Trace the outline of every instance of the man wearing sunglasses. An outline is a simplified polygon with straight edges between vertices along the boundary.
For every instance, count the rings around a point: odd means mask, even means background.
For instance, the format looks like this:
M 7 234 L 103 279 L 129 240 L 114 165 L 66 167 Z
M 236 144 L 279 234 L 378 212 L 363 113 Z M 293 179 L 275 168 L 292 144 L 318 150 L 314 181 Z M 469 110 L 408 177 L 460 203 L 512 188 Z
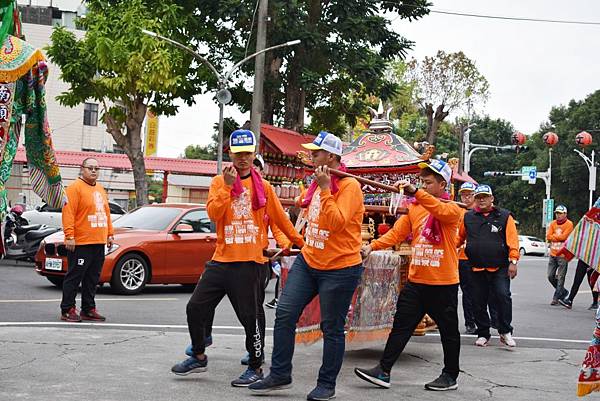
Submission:
M 82 162 L 81 171 L 81 176 L 66 188 L 67 202 L 62 209 L 62 221 L 65 238 L 64 242 L 68 253 L 68 269 L 63 284 L 63 295 L 61 303 L 61 320 L 69 322 L 92 321 L 104 321 L 105 317 L 96 312 L 95 295 L 97 286 L 104 261 L 105 253 L 105 246 L 112 247 L 113 237 L 113 230 L 107 196 L 103 186 L 97 182 L 99 171 L 98 160 L 91 158 L 87 158 Z M 80 284 L 82 289 L 81 315 L 77 312 L 75 298 Z

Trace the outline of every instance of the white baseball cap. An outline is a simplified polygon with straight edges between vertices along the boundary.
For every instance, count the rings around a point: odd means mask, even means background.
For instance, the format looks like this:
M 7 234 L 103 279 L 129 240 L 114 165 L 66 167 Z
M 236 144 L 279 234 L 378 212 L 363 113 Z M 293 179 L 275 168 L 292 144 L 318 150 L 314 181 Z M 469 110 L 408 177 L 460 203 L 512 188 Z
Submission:
M 303 147 L 310 150 L 324 150 L 333 154 L 340 156 L 342 155 L 342 143 L 341 139 L 332 134 L 325 131 L 321 131 L 312 143 L 302 144 Z
M 443 177 L 448 184 L 450 184 L 452 176 L 452 170 L 450 166 L 445 162 L 441 160 L 437 159 L 433 159 L 428 163 L 424 162 L 418 163 L 418 167 L 422 169 L 430 169 L 435 173 Z

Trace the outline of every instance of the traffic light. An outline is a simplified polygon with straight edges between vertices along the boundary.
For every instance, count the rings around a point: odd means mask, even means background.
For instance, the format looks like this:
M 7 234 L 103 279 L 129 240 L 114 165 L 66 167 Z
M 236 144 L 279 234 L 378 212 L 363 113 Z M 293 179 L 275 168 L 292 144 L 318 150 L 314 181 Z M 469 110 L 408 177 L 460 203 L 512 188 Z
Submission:
M 484 172 L 484 176 L 486 177 L 499 176 L 505 176 L 506 174 L 505 172 L 495 171 L 486 171 L 488 172 Z
M 527 152 L 529 151 L 529 146 L 516 146 L 516 152 L 517 154 Z
M 514 145 L 502 145 L 504 146 L 499 146 L 495 147 L 496 150 L 500 152 L 509 151 L 516 151 L 517 154 L 522 152 L 526 152 L 530 149 L 529 148 L 528 146 Z

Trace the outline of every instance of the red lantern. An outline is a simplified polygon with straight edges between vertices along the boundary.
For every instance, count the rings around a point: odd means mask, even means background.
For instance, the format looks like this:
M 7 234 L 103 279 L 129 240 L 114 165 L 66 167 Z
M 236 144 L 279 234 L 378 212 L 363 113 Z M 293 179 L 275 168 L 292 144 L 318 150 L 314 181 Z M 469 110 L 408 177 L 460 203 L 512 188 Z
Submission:
M 576 135 L 576 142 L 579 146 L 584 147 L 588 146 L 588 145 L 592 144 L 593 139 L 591 134 L 585 131 L 583 131 Z
M 519 146 L 523 145 L 526 141 L 526 136 L 522 133 L 518 131 L 517 131 L 513 133 L 511 137 L 512 144 Z
M 559 140 L 559 138 L 557 134 L 553 132 L 549 132 L 543 135 L 543 139 L 546 144 L 547 145 L 552 147 L 553 146 L 557 144 Z

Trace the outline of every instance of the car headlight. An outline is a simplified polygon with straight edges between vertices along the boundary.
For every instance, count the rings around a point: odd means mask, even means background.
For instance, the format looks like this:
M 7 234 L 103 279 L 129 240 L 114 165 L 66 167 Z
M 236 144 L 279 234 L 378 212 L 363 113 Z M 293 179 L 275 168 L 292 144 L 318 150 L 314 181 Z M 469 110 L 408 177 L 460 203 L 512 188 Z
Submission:
M 117 250 L 119 247 L 119 245 L 114 243 L 113 243 L 111 247 L 109 248 L 106 244 L 105 247 L 105 256 L 110 254 Z

